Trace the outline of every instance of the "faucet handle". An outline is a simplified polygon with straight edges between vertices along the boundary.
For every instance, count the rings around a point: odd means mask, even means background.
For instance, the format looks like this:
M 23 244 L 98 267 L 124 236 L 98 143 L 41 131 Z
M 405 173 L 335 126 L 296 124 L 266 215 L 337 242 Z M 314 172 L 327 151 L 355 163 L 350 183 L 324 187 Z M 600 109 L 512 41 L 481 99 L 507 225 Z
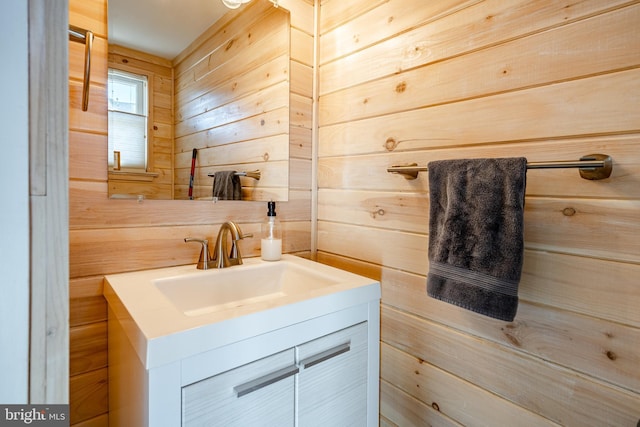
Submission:
M 201 243 L 202 248 L 197 265 L 197 269 L 204 269 L 204 270 L 208 269 L 209 263 L 211 259 L 208 246 L 208 239 L 200 239 L 188 237 L 183 240 L 186 242 L 194 242 Z
M 230 253 L 229 257 L 230 261 L 233 265 L 239 265 L 243 264 L 242 259 L 239 248 L 237 245 L 237 240 L 241 240 L 241 239 L 253 237 L 253 233 L 243 234 L 240 231 L 239 235 L 239 239 L 236 240 L 232 240 L 232 244 Z

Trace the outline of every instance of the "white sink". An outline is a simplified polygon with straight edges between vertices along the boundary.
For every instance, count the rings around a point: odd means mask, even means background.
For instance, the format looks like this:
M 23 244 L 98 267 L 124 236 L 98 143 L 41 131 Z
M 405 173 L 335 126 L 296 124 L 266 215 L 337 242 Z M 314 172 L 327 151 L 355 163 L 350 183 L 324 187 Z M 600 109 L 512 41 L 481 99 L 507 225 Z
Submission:
M 233 309 L 270 300 L 307 294 L 311 291 L 339 283 L 341 278 L 334 274 L 321 274 L 311 268 L 285 261 L 268 263 L 255 263 L 221 269 L 211 269 L 204 271 L 195 271 L 185 274 L 153 280 L 153 283 L 174 306 L 188 316 L 197 316 L 217 311 Z
M 111 275 L 105 276 L 104 293 L 109 305 L 109 321 L 116 320 L 121 324 L 136 353 L 146 368 L 168 364 L 202 352 L 207 348 L 220 347 L 294 324 L 356 306 L 368 309 L 368 303 L 380 299 L 380 286 L 377 281 L 292 255 L 284 255 L 280 261 L 272 262 L 263 261 L 259 258 L 245 258 L 244 264 L 223 269 L 197 270 L 195 264 Z

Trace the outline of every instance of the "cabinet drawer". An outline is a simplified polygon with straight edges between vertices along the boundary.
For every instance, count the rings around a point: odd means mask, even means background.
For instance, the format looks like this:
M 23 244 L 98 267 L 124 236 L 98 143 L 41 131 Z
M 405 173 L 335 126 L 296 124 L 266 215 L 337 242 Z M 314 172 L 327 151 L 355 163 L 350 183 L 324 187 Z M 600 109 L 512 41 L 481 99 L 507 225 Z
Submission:
M 367 321 L 300 345 L 297 347 L 300 370 L 297 389 L 298 401 L 298 421 L 300 427 L 315 426 L 365 426 L 367 421 L 367 410 L 368 334 Z
M 182 388 L 182 426 L 210 426 L 214 425 L 243 427 L 250 426 L 293 426 L 295 405 L 294 399 L 295 376 L 298 371 L 298 367 L 295 362 L 295 349 L 289 349 L 190 385 Z

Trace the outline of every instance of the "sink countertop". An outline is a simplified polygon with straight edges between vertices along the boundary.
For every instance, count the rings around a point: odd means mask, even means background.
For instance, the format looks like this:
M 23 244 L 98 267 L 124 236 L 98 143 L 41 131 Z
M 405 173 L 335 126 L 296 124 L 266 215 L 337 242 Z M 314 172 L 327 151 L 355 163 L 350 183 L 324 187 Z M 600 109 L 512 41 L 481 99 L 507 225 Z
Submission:
M 274 330 L 361 304 L 380 299 L 380 286 L 377 281 L 329 266 L 291 255 L 283 255 L 281 262 L 294 264 L 337 279 L 333 284 L 301 294 L 295 294 L 195 316 L 188 316 L 177 308 L 154 284 L 155 280 L 170 277 L 190 275 L 215 274 L 210 271 L 196 269 L 195 265 L 180 266 L 111 275 L 106 276 L 104 294 L 114 315 L 120 322 L 144 366 L 149 369 L 173 362 L 216 348 L 256 336 Z M 267 262 L 257 258 L 244 258 L 244 265 L 231 267 L 225 270 L 235 269 Z

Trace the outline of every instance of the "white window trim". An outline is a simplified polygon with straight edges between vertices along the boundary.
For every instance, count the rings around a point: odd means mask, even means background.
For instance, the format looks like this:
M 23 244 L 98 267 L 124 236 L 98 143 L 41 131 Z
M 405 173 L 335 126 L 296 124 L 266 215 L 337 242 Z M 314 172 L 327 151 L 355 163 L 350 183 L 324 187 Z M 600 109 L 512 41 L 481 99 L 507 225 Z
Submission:
M 108 169 L 109 179 L 124 180 L 140 180 L 151 181 L 160 174 L 153 172 L 154 166 L 154 160 L 153 142 L 154 137 L 153 130 L 153 108 L 154 102 L 153 91 L 154 73 L 147 70 L 143 70 L 133 67 L 120 64 L 115 65 L 110 65 L 108 69 L 112 69 L 147 77 L 147 118 L 146 141 L 147 145 L 146 150 L 147 154 L 146 165 L 146 170 L 140 169 L 131 169 L 123 168 L 120 170 L 115 170 L 108 164 Z M 113 153 L 108 153 L 109 160 L 112 160 Z M 140 179 L 143 175 L 147 175 L 145 179 Z M 137 175 L 138 179 L 135 178 Z

